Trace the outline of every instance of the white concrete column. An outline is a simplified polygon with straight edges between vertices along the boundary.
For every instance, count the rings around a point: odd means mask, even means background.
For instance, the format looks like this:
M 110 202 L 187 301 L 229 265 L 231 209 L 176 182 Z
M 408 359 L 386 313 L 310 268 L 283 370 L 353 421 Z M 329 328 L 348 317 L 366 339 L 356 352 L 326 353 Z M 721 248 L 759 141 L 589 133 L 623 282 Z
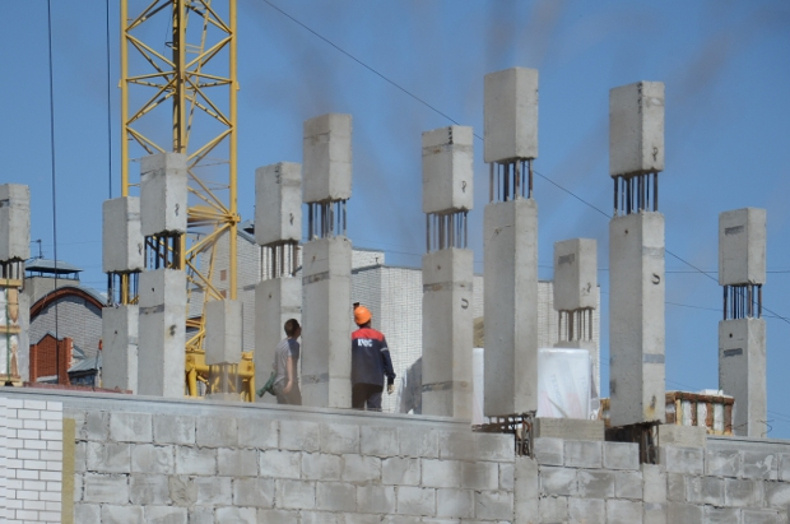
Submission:
M 140 395 L 152 395 L 173 398 L 182 398 L 185 393 L 185 352 L 186 286 L 186 276 L 183 271 L 168 269 L 141 272 L 140 278 L 139 311 L 139 345 L 138 390 Z
M 304 303 L 302 334 L 302 392 L 304 404 L 317 407 L 351 408 L 351 361 L 350 340 L 352 311 L 351 296 L 351 243 L 346 237 L 340 236 L 309 241 L 304 246 L 302 287 Z
M 472 383 L 473 318 L 472 301 L 473 252 L 467 249 L 447 248 L 423 255 L 423 283 L 422 322 L 423 344 L 422 377 L 422 414 L 447 416 L 471 421 L 473 412 Z
M 119 305 L 115 307 L 106 307 L 102 309 L 102 387 L 109 389 L 118 388 L 123 391 L 127 390 L 138 394 L 138 339 L 139 307 L 135 305 Z
M 723 319 L 719 324 L 719 386 L 725 394 L 734 396 L 733 434 L 754 437 L 765 437 L 767 430 L 766 341 L 766 325 L 762 317 L 762 285 L 766 279 L 766 210 L 758 208 L 742 208 L 721 213 L 719 217 L 719 284 L 724 286 L 724 298 Z
M 733 434 L 751 437 L 764 438 L 768 429 L 767 420 L 766 361 L 766 324 L 763 318 L 739 318 L 719 322 L 719 387 L 727 395 L 733 396 L 735 400 L 732 420 Z
M 665 422 L 665 307 L 664 216 L 658 212 L 631 213 L 612 219 L 609 227 L 610 243 L 609 263 L 610 271 L 610 409 L 611 425 L 618 426 L 653 421 Z
M 506 415 L 537 410 L 538 400 L 537 390 L 538 324 L 538 284 L 537 263 L 538 259 L 537 232 L 538 208 L 536 200 L 520 198 L 504 202 L 493 202 L 487 205 L 484 212 L 484 268 L 485 346 L 484 359 L 485 391 L 484 412 L 486 416 Z

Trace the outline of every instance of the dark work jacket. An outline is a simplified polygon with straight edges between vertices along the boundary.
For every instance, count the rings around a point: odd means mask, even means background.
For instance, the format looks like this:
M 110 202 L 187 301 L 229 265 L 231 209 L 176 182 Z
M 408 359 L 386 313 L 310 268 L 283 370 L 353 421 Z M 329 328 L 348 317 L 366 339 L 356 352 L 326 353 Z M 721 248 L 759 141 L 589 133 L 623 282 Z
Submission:
M 380 332 L 371 328 L 360 328 L 352 333 L 352 369 L 351 376 L 352 384 L 367 384 L 382 385 L 384 376 L 386 375 L 388 385 L 393 383 L 395 376 L 388 347 L 384 335 Z

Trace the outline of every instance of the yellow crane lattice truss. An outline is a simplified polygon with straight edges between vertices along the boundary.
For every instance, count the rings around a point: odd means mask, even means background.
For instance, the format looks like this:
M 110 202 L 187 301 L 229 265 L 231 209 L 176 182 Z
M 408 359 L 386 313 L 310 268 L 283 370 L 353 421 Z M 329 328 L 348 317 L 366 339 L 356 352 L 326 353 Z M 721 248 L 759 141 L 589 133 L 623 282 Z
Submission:
M 121 0 L 121 46 L 122 196 L 128 196 L 131 189 L 140 185 L 131 180 L 130 167 L 133 160 L 146 155 L 169 152 L 186 154 L 188 173 L 188 232 L 163 249 L 154 249 L 170 268 L 186 270 L 188 284 L 186 363 L 186 382 L 188 395 L 197 396 L 197 381 L 203 381 L 212 390 L 204 352 L 206 303 L 212 300 L 237 299 L 237 224 L 241 221 L 237 209 L 237 85 L 236 0 L 213 2 L 209 0 Z M 242 397 L 251 402 L 254 383 L 251 355 L 245 354 L 234 372 L 243 378 Z M 136 301 L 126 276 L 121 285 L 121 301 Z M 225 250 L 228 266 L 220 269 L 223 278 L 217 279 L 218 254 Z M 146 256 L 146 266 L 152 265 L 151 256 Z

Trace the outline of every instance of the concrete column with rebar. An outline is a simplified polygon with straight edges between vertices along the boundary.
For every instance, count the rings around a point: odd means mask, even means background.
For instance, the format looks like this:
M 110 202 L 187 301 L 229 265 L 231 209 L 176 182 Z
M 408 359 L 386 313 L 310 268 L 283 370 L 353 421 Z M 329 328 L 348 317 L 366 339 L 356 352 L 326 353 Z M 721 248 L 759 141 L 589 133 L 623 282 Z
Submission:
M 423 339 L 422 374 L 422 414 L 447 416 L 471 421 L 473 408 L 472 383 L 473 315 L 472 310 L 473 252 L 467 248 L 467 216 L 473 205 L 473 128 L 461 126 L 451 126 L 422 133 L 423 210 L 426 214 L 427 253 L 423 257 L 423 271 L 422 333 Z
M 537 271 L 538 249 L 538 206 L 532 195 L 533 183 L 532 161 L 538 156 L 538 70 L 517 67 L 489 74 L 485 78 L 485 160 L 490 166 L 489 201 L 484 212 L 484 308 L 485 314 L 484 351 L 484 415 L 496 416 L 537 411 L 538 401 L 538 276 Z
M 659 82 L 639 82 L 610 89 L 610 174 L 614 182 L 615 217 L 609 222 L 610 248 L 609 255 L 610 277 L 610 409 L 611 425 L 618 426 L 665 420 L 665 218 L 658 210 L 658 173 L 664 167 L 664 84 Z
M 586 349 L 590 355 L 594 392 L 600 392 L 600 381 L 599 350 L 596 340 L 595 310 L 598 302 L 597 263 L 597 244 L 595 239 L 575 238 L 554 243 L 554 276 L 553 295 L 554 307 L 558 314 L 558 322 L 559 330 L 556 347 Z
M 302 281 L 295 277 L 299 262 L 299 245 L 302 234 L 302 165 L 297 163 L 283 162 L 258 168 L 256 175 L 255 238 L 261 249 L 261 280 L 255 287 L 255 350 L 254 355 L 256 387 L 264 386 L 272 371 L 276 346 L 285 335 L 284 324 L 290 317 L 302 322 Z M 264 395 L 256 399 L 261 402 L 273 402 L 275 397 Z
M 719 283 L 723 288 L 723 319 L 719 324 L 719 386 L 725 394 L 734 396 L 733 434 L 752 437 L 765 437 L 767 429 L 766 350 L 766 325 L 762 315 L 762 287 L 766 278 L 766 209 L 745 208 L 721 213 L 719 217 Z
M 351 406 L 351 373 L 350 350 L 351 316 L 351 243 L 346 236 L 346 201 L 351 197 L 352 152 L 352 117 L 346 114 L 326 114 L 304 122 L 303 154 L 303 201 L 308 207 L 308 241 L 304 246 L 302 281 L 304 304 L 302 334 L 304 350 L 302 354 L 302 392 L 304 404 L 319 407 L 347 408 Z

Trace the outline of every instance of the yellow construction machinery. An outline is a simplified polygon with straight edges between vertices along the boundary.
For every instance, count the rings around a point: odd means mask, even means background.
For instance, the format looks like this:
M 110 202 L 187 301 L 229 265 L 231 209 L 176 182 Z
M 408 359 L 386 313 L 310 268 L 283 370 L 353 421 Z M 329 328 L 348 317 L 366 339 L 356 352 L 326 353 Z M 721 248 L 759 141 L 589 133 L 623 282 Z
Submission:
M 130 196 L 130 190 L 140 184 L 131 180 L 131 162 L 143 156 L 166 152 L 186 154 L 188 170 L 188 226 L 186 234 L 166 242 L 160 239 L 147 239 L 146 265 L 184 270 L 187 275 L 188 291 L 185 389 L 190 396 L 216 392 L 236 392 L 247 402 L 254 399 L 254 370 L 251 353 L 243 353 L 240 364 L 208 366 L 205 359 L 205 307 L 208 301 L 237 298 L 237 224 L 241 221 L 237 209 L 237 77 L 236 0 L 121 0 L 121 77 L 122 139 L 121 196 Z M 136 304 L 137 297 L 129 275 L 122 275 L 119 294 L 121 303 Z M 169 131 L 163 121 L 173 124 Z

